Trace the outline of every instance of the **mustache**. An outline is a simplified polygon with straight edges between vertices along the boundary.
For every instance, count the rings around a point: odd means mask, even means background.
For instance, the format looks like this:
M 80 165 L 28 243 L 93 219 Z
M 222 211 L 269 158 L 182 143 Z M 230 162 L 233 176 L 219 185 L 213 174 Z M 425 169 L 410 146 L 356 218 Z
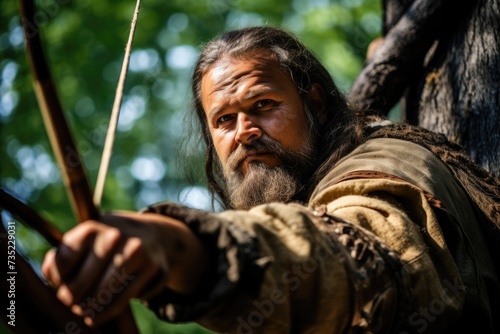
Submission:
M 227 161 L 226 165 L 227 171 L 236 171 L 239 167 L 242 161 L 246 156 L 250 152 L 255 152 L 260 153 L 264 152 L 269 153 L 275 155 L 281 162 L 283 157 L 285 157 L 287 153 L 278 142 L 268 137 L 260 137 L 252 142 L 251 144 L 244 144 L 240 145 L 232 152 Z

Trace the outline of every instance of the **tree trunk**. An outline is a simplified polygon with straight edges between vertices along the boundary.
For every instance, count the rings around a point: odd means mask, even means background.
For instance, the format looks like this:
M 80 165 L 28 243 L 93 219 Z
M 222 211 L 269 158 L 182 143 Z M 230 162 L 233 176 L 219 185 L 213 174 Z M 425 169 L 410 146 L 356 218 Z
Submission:
M 444 134 L 451 140 L 463 146 L 472 159 L 495 175 L 500 176 L 500 91 L 500 0 L 461 1 L 441 0 L 385 0 L 384 5 L 384 39 L 354 82 L 350 93 L 356 112 L 361 115 L 378 114 L 386 115 L 400 99 L 404 117 L 410 123 Z

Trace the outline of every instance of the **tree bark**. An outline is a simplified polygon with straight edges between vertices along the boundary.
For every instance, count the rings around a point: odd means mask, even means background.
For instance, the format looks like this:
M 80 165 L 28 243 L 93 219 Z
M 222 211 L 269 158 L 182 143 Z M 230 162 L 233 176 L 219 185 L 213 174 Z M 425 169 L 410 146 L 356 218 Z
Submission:
M 384 0 L 384 40 L 369 59 L 351 87 L 350 96 L 355 111 L 360 115 L 380 114 L 385 116 L 399 100 L 404 118 L 407 122 L 444 134 L 451 140 L 463 146 L 474 161 L 494 174 L 500 176 L 500 75 L 500 0 L 459 1 L 445 0 Z

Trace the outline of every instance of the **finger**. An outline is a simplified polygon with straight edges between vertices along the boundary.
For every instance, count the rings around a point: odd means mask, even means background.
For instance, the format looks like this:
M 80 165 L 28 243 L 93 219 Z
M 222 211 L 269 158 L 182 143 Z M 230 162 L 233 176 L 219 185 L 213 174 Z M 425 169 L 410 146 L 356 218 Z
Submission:
M 137 248 L 140 243 L 139 239 L 133 238 L 127 241 L 122 250 L 116 252 L 113 256 L 107 267 L 101 271 L 102 275 L 99 282 L 88 295 L 87 301 L 92 301 L 92 307 L 97 311 L 92 314 L 92 317 L 101 312 L 120 294 L 122 294 L 131 281 L 135 279 L 135 275 L 130 275 L 129 272 L 139 272 L 139 268 L 144 264 L 147 269 L 147 261 L 137 258 L 130 260 L 130 254 L 125 252 L 130 252 L 129 248 Z M 84 314 L 87 307 L 87 303 L 80 303 L 80 305 L 74 305 L 71 311 L 80 316 Z M 142 274 L 148 273 L 146 268 Z
M 62 242 L 57 251 L 55 260 L 62 280 L 63 281 L 69 280 L 74 274 L 76 269 L 86 257 L 95 237 L 95 235 L 98 230 L 99 223 L 94 221 L 87 221 L 89 222 L 82 223 L 64 234 Z
M 122 281 L 125 276 L 127 280 L 126 286 L 122 285 L 123 289 L 119 293 L 114 294 L 108 305 L 104 306 L 102 312 L 96 313 L 95 318 L 85 317 L 84 320 L 87 325 L 98 327 L 113 319 L 124 312 L 129 305 L 130 300 L 139 296 L 156 276 L 154 272 L 150 270 L 143 272 L 132 274 L 127 273 L 123 268 L 122 271 L 112 273 L 112 275 L 121 277 Z M 99 290 L 98 295 L 102 296 L 109 286 L 104 286 Z
M 128 305 L 131 298 L 138 297 L 148 284 L 156 275 L 160 270 L 158 265 L 149 257 L 139 238 L 130 238 L 127 242 L 122 252 L 115 255 L 113 259 L 113 264 L 105 274 L 101 283 L 95 294 L 95 299 L 101 303 L 103 307 L 102 311 L 96 314 L 95 319 L 86 319 L 86 323 L 101 324 L 121 313 Z M 163 268 L 162 272 L 167 272 Z
M 81 266 L 72 278 L 60 287 L 57 296 L 64 304 L 68 306 L 81 303 L 85 297 L 90 295 L 95 289 L 101 281 L 101 274 L 110 263 L 114 250 L 118 247 L 122 239 L 121 232 L 117 229 L 102 225 L 99 229 L 100 230 L 96 235 L 92 248 L 88 253 Z
M 69 277 L 71 273 L 85 255 L 85 251 L 88 246 L 88 242 L 83 243 L 79 242 L 83 239 L 91 237 L 91 234 L 89 230 L 78 227 L 68 232 L 64 235 L 60 246 L 56 249 L 51 249 L 46 253 L 42 267 L 42 272 L 49 282 L 53 284 L 55 287 L 59 287 L 65 279 Z
M 41 267 L 42 274 L 53 287 L 58 288 L 61 283 L 61 278 L 59 270 L 56 264 L 55 256 L 56 256 L 56 249 L 51 249 L 44 255 L 44 260 Z

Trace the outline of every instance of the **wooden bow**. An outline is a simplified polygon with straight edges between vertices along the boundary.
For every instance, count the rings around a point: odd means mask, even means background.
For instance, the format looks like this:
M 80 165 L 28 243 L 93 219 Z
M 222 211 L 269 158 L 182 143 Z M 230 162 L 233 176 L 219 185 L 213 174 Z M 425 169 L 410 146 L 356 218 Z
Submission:
M 26 50 L 28 59 L 34 79 L 34 88 L 52 148 L 56 157 L 74 212 L 79 223 L 91 219 L 98 220 L 100 215 L 98 208 L 94 204 L 89 184 L 83 164 L 56 91 L 44 52 L 36 23 L 27 21 L 31 18 L 36 17 L 34 0 L 19 0 L 21 16 L 21 21 L 26 40 Z M 18 293 L 32 299 L 31 292 L 44 298 L 45 300 L 35 302 L 23 311 L 30 313 L 37 313 L 26 315 L 18 312 L 21 325 L 10 329 L 25 333 L 33 328 L 31 317 L 38 317 L 50 331 L 67 332 L 67 326 L 76 326 L 84 333 L 98 333 L 98 330 L 90 329 L 58 301 L 55 295 L 55 291 L 45 285 L 36 274 L 19 255 L 19 271 L 23 271 L 24 275 L 18 285 L 23 290 Z M 1 190 L 0 195 L 1 203 L 5 206 L 9 203 L 15 207 L 18 216 L 23 216 L 25 221 L 37 230 L 55 246 L 61 241 L 61 234 L 45 220 L 38 218 L 35 212 L 26 208 L 21 208 L 22 204 Z M 102 331 L 108 333 L 139 333 L 130 308 L 117 319 L 101 327 Z

